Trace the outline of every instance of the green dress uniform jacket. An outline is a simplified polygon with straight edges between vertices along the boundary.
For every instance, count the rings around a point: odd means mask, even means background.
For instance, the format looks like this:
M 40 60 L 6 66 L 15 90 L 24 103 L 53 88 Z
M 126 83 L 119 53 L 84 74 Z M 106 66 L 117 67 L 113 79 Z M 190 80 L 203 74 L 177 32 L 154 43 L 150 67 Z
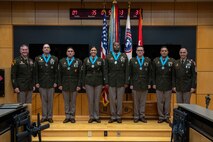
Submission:
M 62 86 L 62 90 L 64 91 L 68 91 L 75 92 L 77 87 L 77 86 L 81 87 L 81 71 L 82 61 L 77 58 L 74 59 L 70 67 L 68 67 L 68 62 L 67 64 L 66 58 L 64 58 L 59 61 L 58 70 L 58 86 Z
M 43 88 L 53 88 L 54 83 L 58 84 L 57 83 L 57 76 L 58 62 L 58 58 L 52 55 L 51 55 L 50 59 L 47 64 L 47 66 L 42 56 L 41 54 L 40 56 L 36 57 L 35 60 L 35 74 L 36 78 L 35 76 L 36 81 L 35 79 L 36 84 L 39 83 L 40 87 Z
M 175 84 L 174 73 L 174 64 L 175 60 L 173 58 L 169 58 L 165 65 L 164 64 L 164 69 L 162 69 L 163 66 L 162 65 L 159 57 L 158 57 L 154 59 L 153 62 L 152 70 L 153 74 L 153 85 L 156 85 L 156 90 L 163 91 L 168 91 L 173 89 L 171 88 L 173 88 Z
M 108 54 L 106 59 L 105 61 L 106 65 L 105 67 L 106 77 L 105 84 L 107 84 L 112 87 L 124 87 L 124 84 L 129 84 L 129 72 L 128 59 L 126 55 L 126 54 L 123 53 L 122 52 L 117 61 L 117 64 L 115 64 L 115 59 L 114 59 L 112 54 Z
M 104 79 L 105 81 L 104 75 L 105 77 L 104 64 L 104 60 L 102 58 L 98 57 L 98 58 L 94 64 L 94 66 L 92 66 L 92 63 L 91 63 L 89 58 L 85 58 L 83 66 L 82 81 L 82 85 L 85 86 L 86 84 L 92 86 L 96 87 L 94 86 L 104 85 Z
M 196 77 L 195 64 L 193 60 L 188 59 L 187 58 L 183 64 L 182 64 L 180 59 L 176 61 L 174 65 L 175 73 L 174 71 L 175 75 L 175 81 L 176 91 L 181 92 L 179 91 L 184 92 L 190 92 L 191 88 L 195 88 L 196 87 L 195 83 L 196 81 Z
M 18 56 L 20 57 L 15 58 L 12 65 L 11 70 L 11 76 L 13 88 L 19 88 L 20 91 L 32 91 L 35 84 L 34 77 L 33 72 L 34 74 L 34 67 L 33 60 L 29 58 L 25 60 L 22 56 Z
M 140 66 L 137 60 L 137 58 L 133 57 L 130 61 L 130 66 L 129 64 L 130 70 L 129 68 L 130 72 L 130 85 L 133 85 L 133 90 L 148 90 L 148 85 L 151 85 L 151 78 L 152 74 L 151 69 L 151 60 L 147 57 L 145 57 L 144 62 L 142 66 L 142 70 L 140 70 Z

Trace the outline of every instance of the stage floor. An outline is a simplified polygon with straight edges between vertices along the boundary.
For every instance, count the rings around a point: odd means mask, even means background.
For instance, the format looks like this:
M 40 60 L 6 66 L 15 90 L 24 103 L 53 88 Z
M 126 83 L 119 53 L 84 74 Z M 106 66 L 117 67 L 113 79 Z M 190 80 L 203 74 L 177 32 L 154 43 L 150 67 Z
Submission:
M 76 121 L 76 123 L 65 123 L 65 125 L 62 121 L 56 120 L 58 121 L 54 121 L 54 123 L 50 124 L 50 128 L 43 131 L 42 132 L 42 140 L 46 142 L 47 141 L 57 142 L 62 141 L 66 142 L 70 141 L 82 141 L 80 142 L 89 141 L 111 141 L 143 141 L 152 142 L 150 141 L 166 142 L 170 141 L 171 133 L 171 128 L 167 123 L 163 123 L 159 124 L 156 120 L 148 120 L 148 123 L 144 123 L 140 122 L 139 123 L 135 123 L 131 120 L 123 120 L 123 123 L 108 123 L 108 120 L 104 120 L 103 119 L 101 123 L 92 122 L 94 123 L 89 123 L 86 121 Z M 33 141 L 37 141 L 37 138 L 33 138 Z

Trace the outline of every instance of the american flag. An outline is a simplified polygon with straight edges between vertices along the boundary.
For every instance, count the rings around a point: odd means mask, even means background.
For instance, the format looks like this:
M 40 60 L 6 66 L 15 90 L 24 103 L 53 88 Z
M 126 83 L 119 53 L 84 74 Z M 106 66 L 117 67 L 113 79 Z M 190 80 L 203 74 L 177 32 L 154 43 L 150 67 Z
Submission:
M 108 34 L 107 34 L 108 32 L 107 27 L 106 12 L 104 9 L 103 11 L 102 11 L 104 15 L 103 16 L 103 25 L 102 30 L 101 45 L 101 58 L 104 59 L 105 59 L 108 53 L 108 39 L 107 41 Z M 109 102 L 107 97 L 108 93 L 108 90 L 105 86 L 102 90 L 101 97 L 102 95 L 102 102 L 104 106 L 108 106 L 107 105 Z
M 103 10 L 104 15 L 103 16 L 103 25 L 102 30 L 101 45 L 101 58 L 105 59 L 107 54 L 108 54 L 108 43 L 107 39 L 108 35 L 107 33 L 108 33 L 107 27 L 106 12 L 107 11 Z

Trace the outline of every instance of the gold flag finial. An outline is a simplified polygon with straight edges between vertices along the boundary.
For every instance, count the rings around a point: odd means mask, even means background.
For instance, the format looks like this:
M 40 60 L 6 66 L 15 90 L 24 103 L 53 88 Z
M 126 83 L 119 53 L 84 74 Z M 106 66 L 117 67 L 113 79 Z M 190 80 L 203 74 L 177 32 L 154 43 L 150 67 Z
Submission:
M 117 0 L 113 0 L 113 4 L 117 3 Z

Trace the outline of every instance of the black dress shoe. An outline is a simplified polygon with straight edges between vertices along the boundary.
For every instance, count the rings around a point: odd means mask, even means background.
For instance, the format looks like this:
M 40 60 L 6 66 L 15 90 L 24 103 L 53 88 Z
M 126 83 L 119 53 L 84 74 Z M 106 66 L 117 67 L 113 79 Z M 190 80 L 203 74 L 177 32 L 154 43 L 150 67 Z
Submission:
M 170 124 L 171 122 L 168 117 L 166 120 L 165 118 L 165 122 Z
M 88 121 L 88 123 L 92 123 L 94 121 L 91 117 Z
M 116 122 L 116 119 L 111 119 L 107 122 L 110 123 Z
M 121 119 L 117 119 L 117 123 L 122 123 L 122 120 Z
M 47 119 L 43 118 L 39 121 L 42 123 L 47 121 Z
M 139 121 L 139 119 L 134 119 L 134 123 L 138 123 Z
M 71 123 L 75 123 L 77 121 L 73 118 L 71 119 L 70 120 Z
M 101 123 L 101 120 L 99 119 L 94 120 L 98 123 Z
M 48 119 L 49 123 L 53 123 L 53 119 L 51 118 Z
M 158 122 L 159 123 L 163 123 L 165 121 L 163 119 L 159 119 Z
M 67 118 L 63 121 L 63 123 L 67 123 L 71 120 Z
M 147 121 L 144 117 L 140 119 L 141 122 L 146 123 L 147 123 Z

